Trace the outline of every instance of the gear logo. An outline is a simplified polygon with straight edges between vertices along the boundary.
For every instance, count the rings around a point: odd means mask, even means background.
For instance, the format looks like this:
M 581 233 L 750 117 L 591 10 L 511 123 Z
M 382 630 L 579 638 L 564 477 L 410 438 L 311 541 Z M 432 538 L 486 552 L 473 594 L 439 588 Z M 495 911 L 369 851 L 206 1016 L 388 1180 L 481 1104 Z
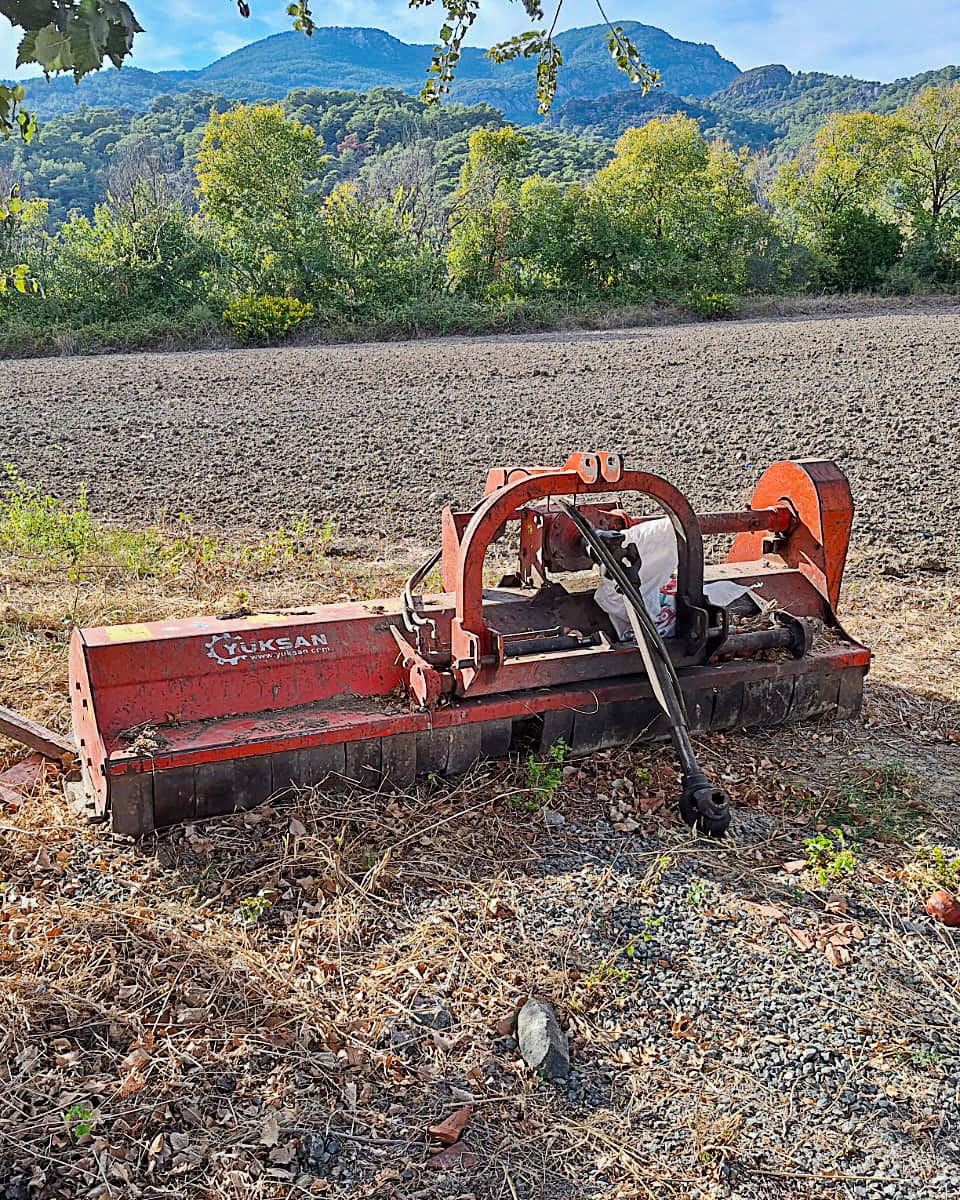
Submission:
M 236 665 L 250 656 L 243 652 L 240 642 L 235 634 L 223 633 L 213 635 L 205 645 L 207 657 L 222 665 Z
M 226 632 L 213 635 L 204 645 L 208 658 L 221 665 L 235 666 L 247 660 L 264 661 L 283 659 L 306 655 L 322 654 L 330 651 L 326 633 L 301 634 L 295 637 L 285 636 L 246 639 L 243 634 Z

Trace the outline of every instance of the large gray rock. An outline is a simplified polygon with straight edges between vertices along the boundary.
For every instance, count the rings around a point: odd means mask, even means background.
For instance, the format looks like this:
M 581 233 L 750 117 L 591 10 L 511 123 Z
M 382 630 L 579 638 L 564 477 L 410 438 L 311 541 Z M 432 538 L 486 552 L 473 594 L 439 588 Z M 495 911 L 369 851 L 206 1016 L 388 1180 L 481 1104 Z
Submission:
M 517 1020 L 517 1039 L 523 1059 L 530 1068 L 549 1080 L 566 1079 L 570 1069 L 570 1060 L 568 1039 L 560 1026 L 552 1006 L 541 1000 L 530 998 L 520 1010 Z

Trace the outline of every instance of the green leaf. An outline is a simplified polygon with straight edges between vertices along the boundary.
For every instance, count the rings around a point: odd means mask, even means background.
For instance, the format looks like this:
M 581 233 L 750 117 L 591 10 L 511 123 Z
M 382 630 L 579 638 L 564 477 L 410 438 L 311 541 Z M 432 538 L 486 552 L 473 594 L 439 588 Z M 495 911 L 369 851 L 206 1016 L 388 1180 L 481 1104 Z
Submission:
M 33 46 L 34 61 L 40 64 L 47 73 L 64 71 L 72 68 L 74 64 L 73 53 L 70 38 L 52 23 L 37 31 Z

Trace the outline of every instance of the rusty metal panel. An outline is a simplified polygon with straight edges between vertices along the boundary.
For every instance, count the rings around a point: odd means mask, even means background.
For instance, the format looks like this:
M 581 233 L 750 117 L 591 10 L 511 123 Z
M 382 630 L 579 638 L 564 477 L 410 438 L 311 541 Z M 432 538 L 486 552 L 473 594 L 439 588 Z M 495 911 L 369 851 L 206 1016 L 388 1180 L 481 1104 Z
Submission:
M 344 774 L 345 778 L 364 787 L 377 788 L 382 780 L 381 769 L 381 739 L 377 738 L 350 742 L 345 745 L 345 761 Z
M 408 788 L 413 784 L 417 774 L 417 747 L 418 735 L 414 733 L 392 735 L 381 740 L 381 766 L 384 782 L 389 786 L 400 789 Z
M 650 699 L 639 699 L 635 701 L 616 701 L 604 706 L 605 719 L 602 736 L 602 747 L 607 748 L 628 744 L 636 740 L 649 741 L 658 740 L 669 736 L 668 727 L 661 709 L 655 701 Z
M 301 751 L 292 750 L 275 752 L 269 756 L 271 767 L 271 794 L 278 794 L 300 785 L 303 775 L 300 764 Z
M 749 682 L 744 686 L 743 703 L 737 725 L 745 729 L 781 725 L 786 720 L 791 708 L 795 682 L 793 674 L 781 677 L 773 677 Z
M 482 751 L 482 734 L 480 722 L 452 727 L 446 771 L 450 776 L 464 773 L 480 758 Z
M 246 810 L 264 803 L 269 799 L 272 789 L 272 770 L 269 756 L 248 756 L 234 759 L 234 793 L 233 800 L 234 810 Z M 198 794 L 197 807 L 199 815 L 203 803 L 202 794 Z
M 167 770 L 157 771 L 153 774 L 154 806 L 156 828 L 163 828 L 172 824 L 191 820 L 197 816 L 197 806 L 195 769 L 191 765 Z M 232 764 L 216 764 L 218 769 L 208 773 L 204 770 L 204 796 L 212 801 L 213 806 L 201 816 L 230 811 L 232 806 Z M 229 789 L 222 787 L 222 777 L 227 772 L 230 778 Z
M 109 791 L 112 827 L 115 833 L 137 836 L 153 831 L 155 827 L 153 779 L 150 774 L 140 773 L 117 777 L 110 780 Z
M 322 784 L 330 776 L 344 776 L 346 769 L 346 748 L 344 743 L 338 744 L 327 744 L 305 748 L 299 752 L 297 764 L 299 772 L 298 781 L 301 786 L 306 787 Z
M 450 732 L 448 728 L 436 729 L 432 728 L 417 732 L 417 767 L 419 775 L 440 774 L 445 771 L 449 754 Z
M 715 699 L 714 689 L 699 689 L 695 691 L 684 692 L 684 698 L 688 719 L 688 727 L 691 732 L 708 732 L 712 727 Z
M 577 710 L 574 715 L 571 746 L 575 754 L 580 755 L 590 753 L 603 747 L 603 738 L 606 721 L 606 706 L 598 702 L 595 710 Z
M 796 721 L 832 717 L 836 712 L 838 689 L 843 672 L 823 672 L 815 671 L 798 676 L 795 683 L 793 703 L 788 721 Z
M 837 704 L 837 719 L 850 719 L 859 715 L 862 707 L 864 679 L 864 670 L 860 668 L 853 668 L 842 671 Z
M 546 754 L 558 741 L 563 740 L 568 746 L 572 746 L 573 740 L 574 712 L 568 706 L 547 711 L 543 715 L 543 726 L 539 746 L 540 752 Z
M 513 735 L 513 720 L 505 719 L 485 721 L 481 723 L 481 750 L 483 756 L 493 758 L 503 758 L 508 755 L 511 747 Z
M 740 726 L 740 716 L 744 700 L 744 683 L 733 683 L 728 686 L 714 688 L 714 699 L 710 730 L 719 731 L 729 730 Z

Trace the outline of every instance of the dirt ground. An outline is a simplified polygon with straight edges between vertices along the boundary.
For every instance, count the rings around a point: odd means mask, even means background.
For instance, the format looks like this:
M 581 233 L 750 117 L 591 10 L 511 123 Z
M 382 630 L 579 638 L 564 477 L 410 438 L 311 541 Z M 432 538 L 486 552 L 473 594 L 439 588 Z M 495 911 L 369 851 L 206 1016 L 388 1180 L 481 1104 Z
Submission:
M 146 519 L 157 510 L 184 513 L 215 526 L 271 525 L 306 508 L 317 518 L 333 518 L 343 540 L 362 543 L 430 538 L 443 500 L 474 504 L 489 466 L 560 461 L 573 449 L 620 449 L 630 464 L 653 470 L 676 482 L 698 507 L 733 507 L 747 500 L 758 473 L 776 458 L 833 456 L 849 474 L 857 502 L 856 545 L 881 559 L 940 568 L 960 560 L 960 528 L 954 520 L 960 422 L 955 383 L 960 375 L 960 308 L 942 308 L 679 326 L 612 333 L 569 333 L 505 338 L 55 359 L 0 363 L 0 436 L 4 457 L 46 488 L 67 495 L 85 481 L 94 510 L 121 520 Z
M 254 608 L 393 592 L 430 538 L 440 498 L 471 499 L 489 462 L 557 457 L 573 446 L 611 445 L 681 483 L 698 505 L 733 506 L 767 459 L 810 452 L 837 454 L 850 475 L 860 510 L 841 616 L 875 656 L 859 720 L 697 739 L 702 762 L 734 797 L 733 829 L 721 845 L 692 837 L 676 816 L 677 769 L 663 746 L 610 751 L 572 765 L 547 789 L 525 760 L 481 766 L 457 781 L 424 780 L 404 795 L 300 793 L 255 811 L 130 842 L 68 813 L 54 782 L 0 808 L 0 1200 L 300 1200 L 301 1196 L 410 1200 L 954 1200 L 960 1193 L 960 933 L 933 922 L 923 904 L 934 885 L 960 886 L 960 543 L 954 527 L 958 311 L 685 327 L 625 334 L 49 361 L 4 365 L 6 453 L 33 482 L 67 496 L 88 479 L 93 512 L 133 525 L 180 508 L 242 536 L 310 505 L 339 524 L 333 555 L 250 571 L 216 561 L 163 578 L 0 555 L 0 700 L 64 729 L 69 626 L 223 610 L 241 593 Z M 540 1081 L 519 1056 L 511 1017 L 531 993 L 554 1004 L 570 1041 L 573 1071 L 563 1084 Z M 445 1158 L 427 1128 L 467 1107 L 467 1132 Z M 350 557 L 372 519 L 379 564 Z

